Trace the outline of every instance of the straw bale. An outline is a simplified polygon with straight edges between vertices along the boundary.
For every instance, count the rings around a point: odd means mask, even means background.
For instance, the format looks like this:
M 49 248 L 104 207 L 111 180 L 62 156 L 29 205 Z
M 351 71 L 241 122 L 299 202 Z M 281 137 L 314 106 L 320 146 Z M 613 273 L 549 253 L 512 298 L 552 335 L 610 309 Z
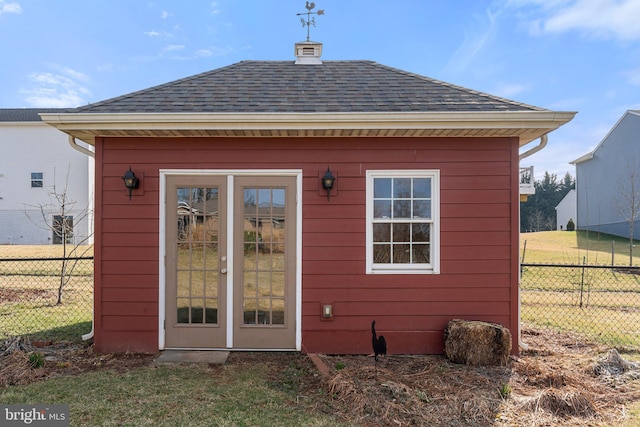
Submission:
M 444 333 L 445 341 L 445 354 L 452 362 L 467 365 L 507 365 L 509 358 L 512 339 L 510 331 L 502 325 L 478 321 L 470 321 L 455 319 L 448 323 Z

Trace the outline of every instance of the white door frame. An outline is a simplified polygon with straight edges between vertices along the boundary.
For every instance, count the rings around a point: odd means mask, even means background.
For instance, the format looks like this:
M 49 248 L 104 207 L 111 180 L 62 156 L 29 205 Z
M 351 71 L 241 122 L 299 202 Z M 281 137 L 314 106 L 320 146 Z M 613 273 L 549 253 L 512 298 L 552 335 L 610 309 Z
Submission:
M 234 176 L 291 176 L 296 177 L 296 257 L 295 286 L 296 292 L 295 311 L 296 326 L 295 337 L 295 350 L 301 351 L 302 287 L 302 170 L 298 169 L 175 169 L 159 169 L 160 184 L 159 195 L 159 272 L 158 325 L 159 329 L 158 344 L 160 350 L 165 350 L 165 324 L 166 314 L 165 309 L 166 267 L 166 182 L 168 176 L 227 176 L 227 206 L 228 212 L 233 211 L 234 181 Z M 226 349 L 233 349 L 233 257 L 228 257 L 227 270 L 227 338 Z M 234 218 L 232 214 L 227 214 L 227 230 L 233 230 Z M 233 239 L 231 234 L 227 241 L 227 254 L 233 254 Z M 291 349 L 273 349 L 277 350 L 293 350 Z

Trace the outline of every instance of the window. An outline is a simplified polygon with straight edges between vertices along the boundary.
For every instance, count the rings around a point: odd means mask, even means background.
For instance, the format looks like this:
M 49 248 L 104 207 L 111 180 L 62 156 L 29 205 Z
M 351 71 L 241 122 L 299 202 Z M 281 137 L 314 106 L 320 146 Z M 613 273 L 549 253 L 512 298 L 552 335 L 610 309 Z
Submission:
M 413 170 L 411 171 L 367 171 L 366 201 L 367 205 L 367 228 L 366 232 L 367 246 L 367 274 L 378 273 L 439 273 L 439 170 Z
M 43 173 L 41 172 L 31 172 L 31 188 L 42 188 L 43 186 Z
M 73 244 L 73 216 L 53 215 L 53 244 L 62 244 L 64 241 L 68 244 Z

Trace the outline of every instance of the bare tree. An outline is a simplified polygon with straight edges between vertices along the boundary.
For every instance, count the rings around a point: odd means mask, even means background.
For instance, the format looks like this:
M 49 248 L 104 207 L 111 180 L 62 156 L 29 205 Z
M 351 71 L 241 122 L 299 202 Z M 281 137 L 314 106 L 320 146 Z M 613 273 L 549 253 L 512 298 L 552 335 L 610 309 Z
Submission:
M 544 213 L 541 210 L 537 209 L 530 215 L 529 220 L 529 229 L 536 232 L 541 231 L 542 228 L 545 221 Z
M 70 281 L 80 258 L 84 256 L 90 250 L 91 246 L 82 247 L 91 239 L 92 233 L 88 232 L 86 236 L 77 237 L 74 233 L 74 219 L 78 223 L 88 221 L 90 213 L 88 207 L 80 210 L 75 210 L 76 201 L 70 200 L 68 193 L 69 170 L 68 169 L 64 186 L 59 192 L 54 181 L 54 185 L 47 191 L 49 202 L 35 205 L 24 205 L 36 209 L 41 217 L 40 222 L 32 217 L 25 207 L 25 213 L 31 222 L 42 229 L 51 230 L 55 240 L 62 245 L 62 253 L 56 305 L 62 304 L 63 290 Z
M 544 230 L 545 231 L 551 231 L 556 229 L 556 219 L 553 217 L 546 217 L 543 224 Z
M 617 196 L 615 200 L 613 208 L 618 215 L 628 223 L 629 229 L 629 265 L 633 266 L 633 255 L 634 229 L 635 223 L 640 217 L 640 162 L 636 161 L 632 163 L 628 162 L 625 172 L 617 181 Z

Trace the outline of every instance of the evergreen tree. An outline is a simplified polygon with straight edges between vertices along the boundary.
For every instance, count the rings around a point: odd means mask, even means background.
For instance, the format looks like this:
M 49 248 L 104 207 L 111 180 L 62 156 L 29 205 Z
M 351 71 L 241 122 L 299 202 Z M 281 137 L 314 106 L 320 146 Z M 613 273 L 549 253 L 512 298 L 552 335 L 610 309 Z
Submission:
M 520 203 L 520 228 L 521 232 L 530 231 L 547 231 L 556 229 L 556 213 L 555 208 L 571 189 L 575 188 L 575 181 L 567 171 L 562 181 L 558 182 L 557 175 L 545 172 L 543 179 L 534 181 L 535 194 L 528 197 L 527 202 Z

